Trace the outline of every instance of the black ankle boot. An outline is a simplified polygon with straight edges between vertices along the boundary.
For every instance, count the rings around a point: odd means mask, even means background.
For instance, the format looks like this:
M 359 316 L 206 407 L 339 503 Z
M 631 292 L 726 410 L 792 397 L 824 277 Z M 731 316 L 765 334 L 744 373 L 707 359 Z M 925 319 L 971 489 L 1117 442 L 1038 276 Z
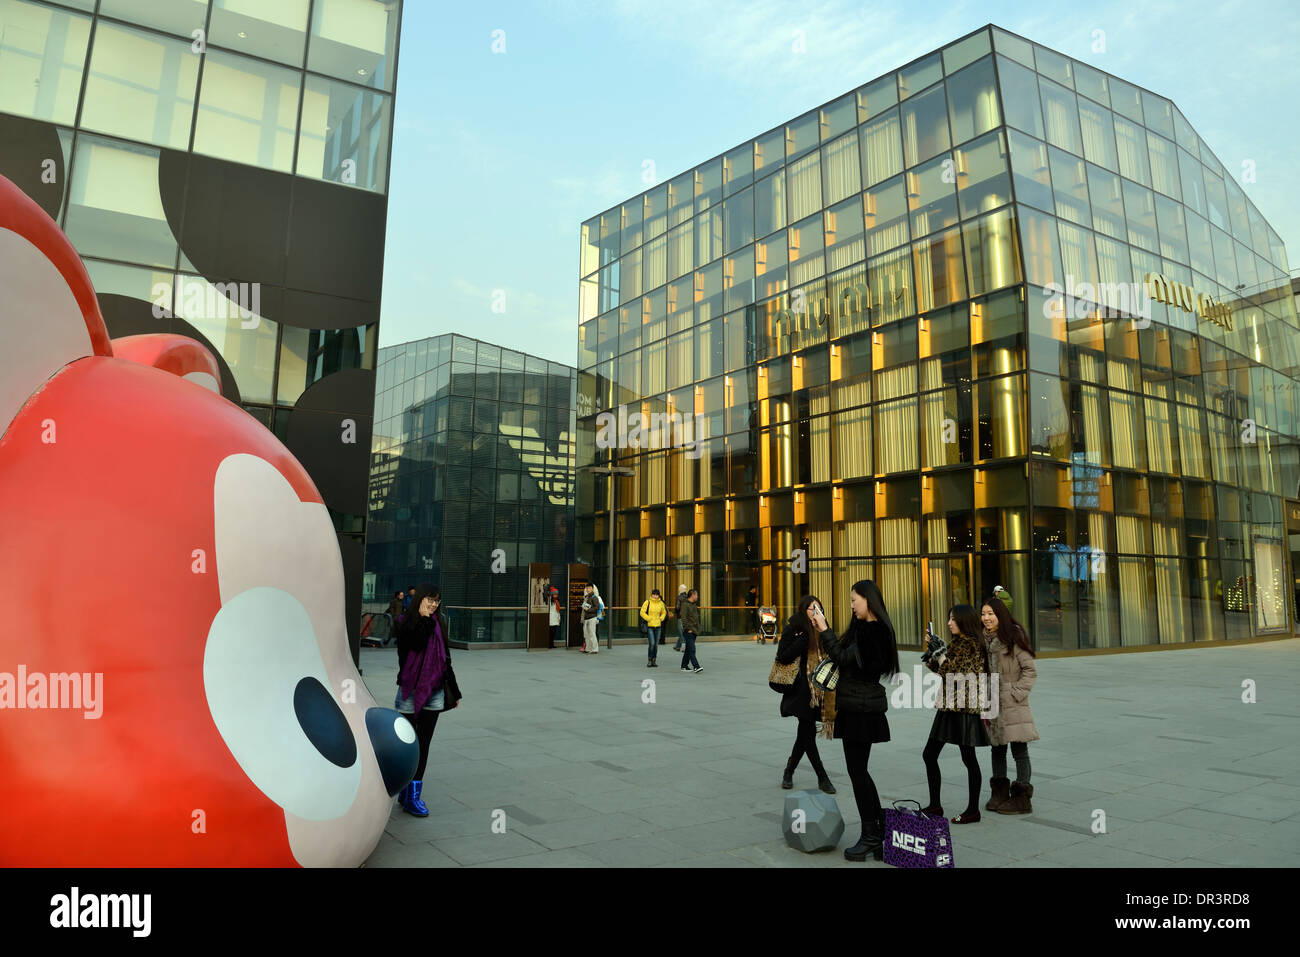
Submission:
M 882 816 L 870 821 L 865 822 L 862 836 L 858 843 L 844 851 L 844 856 L 847 860 L 861 862 L 866 860 L 869 854 L 876 860 L 883 860 L 883 839 L 884 829 Z
M 792 763 L 787 763 L 780 786 L 784 789 L 793 789 L 793 784 L 792 777 L 795 767 Z

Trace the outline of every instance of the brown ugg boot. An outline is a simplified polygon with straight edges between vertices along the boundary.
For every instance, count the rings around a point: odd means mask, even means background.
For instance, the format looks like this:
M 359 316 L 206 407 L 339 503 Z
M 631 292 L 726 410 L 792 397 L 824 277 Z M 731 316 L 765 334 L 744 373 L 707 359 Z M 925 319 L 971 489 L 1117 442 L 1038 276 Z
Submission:
M 1032 785 L 1026 785 L 1019 782 L 1013 782 L 1010 788 L 1010 795 L 1008 801 L 997 810 L 1002 814 L 1019 814 L 1032 813 L 1031 799 L 1032 795 Z
M 992 796 L 985 806 L 985 810 L 997 811 L 1005 805 L 1010 797 L 1010 780 L 1005 777 L 995 777 L 990 779 L 992 791 Z

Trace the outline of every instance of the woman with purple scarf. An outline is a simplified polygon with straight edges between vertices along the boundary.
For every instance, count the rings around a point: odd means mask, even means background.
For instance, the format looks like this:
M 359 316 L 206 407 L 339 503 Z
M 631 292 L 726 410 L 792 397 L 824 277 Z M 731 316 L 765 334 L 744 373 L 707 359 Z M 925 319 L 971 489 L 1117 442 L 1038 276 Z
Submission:
M 422 585 L 416 590 L 406 611 L 397 623 L 397 648 L 399 660 L 398 691 L 394 707 L 411 721 L 419 742 L 419 758 L 413 781 L 398 794 L 399 803 L 407 812 L 420 817 L 428 816 L 428 808 L 421 799 L 422 783 L 431 741 L 439 714 L 456 707 L 461 697 L 450 663 L 447 620 L 440 610 L 441 594 L 436 586 Z

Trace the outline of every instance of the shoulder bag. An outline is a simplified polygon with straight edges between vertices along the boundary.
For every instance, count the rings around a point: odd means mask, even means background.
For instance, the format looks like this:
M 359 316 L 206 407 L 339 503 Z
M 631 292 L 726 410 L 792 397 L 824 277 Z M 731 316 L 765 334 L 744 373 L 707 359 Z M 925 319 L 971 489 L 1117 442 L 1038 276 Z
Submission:
M 798 658 L 788 664 L 783 664 L 775 659 L 769 674 L 769 687 L 774 691 L 783 695 L 791 692 L 797 678 L 800 666 L 800 659 Z

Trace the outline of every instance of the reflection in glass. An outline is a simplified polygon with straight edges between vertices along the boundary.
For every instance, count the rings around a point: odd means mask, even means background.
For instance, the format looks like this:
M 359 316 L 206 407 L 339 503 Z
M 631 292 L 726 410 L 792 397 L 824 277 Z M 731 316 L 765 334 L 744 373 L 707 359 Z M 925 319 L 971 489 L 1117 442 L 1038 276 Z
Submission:
M 1007 151 L 1002 131 L 997 131 L 980 139 L 957 148 L 954 152 L 961 216 L 966 218 L 994 209 L 1011 202 Z
M 0 111 L 66 125 L 74 124 L 89 36 L 90 18 L 18 0 L 0 0 Z
M 1015 222 L 1010 209 L 1005 209 L 963 225 L 962 230 L 965 246 L 969 285 L 969 295 L 976 296 L 1022 281 Z
M 362 368 L 365 327 L 336 330 L 311 330 L 285 326 L 281 337 L 280 356 L 277 391 L 277 401 L 283 405 L 295 404 L 307 387 L 330 374 L 340 370 Z
M 917 294 L 917 309 L 923 314 L 933 308 L 950 304 L 967 296 L 960 229 L 953 229 L 927 239 L 914 242 L 913 247 Z
M 902 170 L 902 142 L 897 109 L 889 112 L 869 122 L 862 127 L 860 141 L 862 180 L 867 185 L 875 184 L 894 175 Z
M 1048 150 L 1046 144 L 1009 129 L 1008 134 L 1014 187 L 1017 200 L 1047 211 L 1054 211 L 1054 202 L 1051 185 Z
M 256 4 L 245 0 L 214 0 L 209 31 L 209 41 L 218 46 L 298 67 L 302 67 L 305 51 L 309 0 L 257 0 Z
M 298 174 L 383 192 L 386 187 L 385 176 L 388 165 L 387 153 L 391 130 L 391 96 L 336 81 L 309 75 L 306 79 L 299 139 L 297 169 Z
M 97 27 L 91 56 L 81 120 L 84 128 L 175 149 L 188 149 L 199 58 L 193 54 L 189 41 L 167 39 L 157 35 L 102 22 Z
M 947 83 L 952 134 L 954 143 L 962 143 L 995 128 L 1001 122 L 991 56 L 976 64 L 965 68 Z
M 292 70 L 209 49 L 206 55 L 194 141 L 195 152 L 284 172 L 291 172 L 299 96 L 300 75 Z
M 913 171 L 908 172 L 905 177 L 913 235 L 919 238 L 957 223 L 957 202 L 955 188 L 956 175 L 954 162 L 950 156 L 944 155 Z
M 189 37 L 194 30 L 202 30 L 206 25 L 208 0 L 100 0 L 99 12 L 104 15 L 183 36 Z
M 175 268 L 177 246 L 161 204 L 158 183 L 158 151 L 152 148 L 121 143 L 83 134 L 78 140 L 65 231 L 81 254 L 169 268 Z
M 874 187 L 864 194 L 864 210 L 867 235 L 867 252 L 872 256 L 909 241 L 908 222 L 909 217 L 904 179 L 900 177 Z
M 937 86 L 927 92 L 906 101 L 901 108 L 902 134 L 905 164 L 909 168 L 934 156 L 950 147 L 946 101 L 943 86 Z
M 399 6 L 385 0 L 314 0 L 308 66 L 309 70 L 385 90 L 391 90 L 393 85 L 393 56 L 396 47 Z
M 1041 76 L 1039 82 L 1045 126 L 1045 137 L 1050 144 L 1077 155 L 1082 155 L 1076 97 L 1072 91 Z

